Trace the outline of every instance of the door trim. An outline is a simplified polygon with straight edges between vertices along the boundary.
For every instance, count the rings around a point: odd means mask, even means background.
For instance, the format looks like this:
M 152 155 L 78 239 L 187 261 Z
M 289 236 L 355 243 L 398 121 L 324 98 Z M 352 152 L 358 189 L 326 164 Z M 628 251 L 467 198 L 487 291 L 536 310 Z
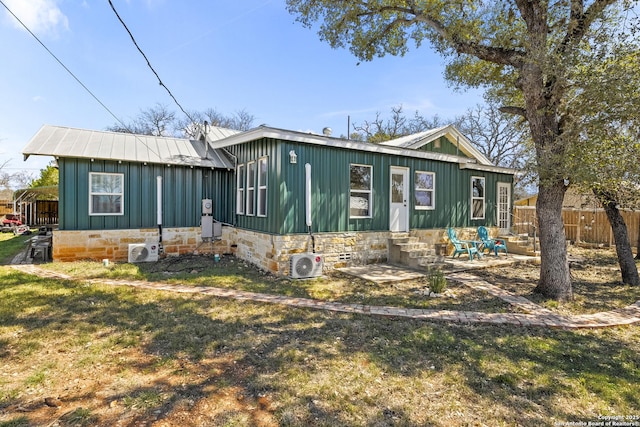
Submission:
M 511 227 L 511 183 L 499 182 L 497 183 L 496 218 L 496 226 L 498 227 L 501 234 L 508 233 Z M 501 200 L 501 188 L 505 188 L 507 191 L 506 212 L 503 212 Z M 504 224 L 507 227 L 503 227 Z
M 397 166 L 390 166 L 389 173 L 389 230 L 393 232 L 409 232 L 409 213 L 410 197 L 411 193 L 409 168 Z M 393 202 L 393 193 L 392 189 L 394 184 L 393 179 L 394 173 L 403 175 L 403 203 Z M 398 220 L 396 225 L 394 219 L 397 210 L 398 212 Z

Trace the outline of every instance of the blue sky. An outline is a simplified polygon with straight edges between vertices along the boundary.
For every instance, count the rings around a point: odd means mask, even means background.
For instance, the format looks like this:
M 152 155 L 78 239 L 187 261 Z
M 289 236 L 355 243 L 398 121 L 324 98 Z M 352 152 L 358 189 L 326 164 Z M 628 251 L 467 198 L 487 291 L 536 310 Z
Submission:
M 348 50 L 332 50 L 314 31 L 304 28 L 287 12 L 284 0 L 246 0 L 238 1 L 208 0 L 111 0 L 165 84 L 186 110 L 213 108 L 226 115 L 243 109 L 256 117 L 255 123 L 293 130 L 321 132 L 324 127 L 331 127 L 335 136 L 346 134 L 348 115 L 353 123 L 374 119 L 377 111 L 387 116 L 392 107 L 402 104 L 405 112 L 411 115 L 416 111 L 427 117 L 451 118 L 482 102 L 479 91 L 455 92 L 442 78 L 443 60 L 425 45 L 403 57 L 387 57 L 361 63 Z M 111 9 L 107 0 L 2 0 L 78 78 L 119 118 L 127 123 L 142 110 L 161 102 L 180 115 L 179 109 L 158 82 Z M 26 170 L 35 174 L 52 159 L 33 157 L 23 163 L 21 150 L 43 124 L 48 124 L 91 129 L 103 129 L 117 121 L 60 66 L 30 34 L 18 25 L 0 4 L 0 53 L 3 64 L 0 68 L 0 163 L 10 159 L 7 172 Z

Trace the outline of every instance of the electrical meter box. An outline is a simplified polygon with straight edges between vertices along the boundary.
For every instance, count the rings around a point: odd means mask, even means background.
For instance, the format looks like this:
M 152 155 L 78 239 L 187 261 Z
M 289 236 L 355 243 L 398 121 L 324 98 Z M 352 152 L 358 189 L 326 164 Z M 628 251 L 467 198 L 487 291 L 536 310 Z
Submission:
M 201 237 L 204 239 L 209 239 L 213 237 L 214 237 L 213 222 L 213 217 L 211 216 L 203 215 L 201 218 Z
M 202 202 L 202 215 L 212 215 L 213 211 L 213 204 L 211 199 L 203 199 Z

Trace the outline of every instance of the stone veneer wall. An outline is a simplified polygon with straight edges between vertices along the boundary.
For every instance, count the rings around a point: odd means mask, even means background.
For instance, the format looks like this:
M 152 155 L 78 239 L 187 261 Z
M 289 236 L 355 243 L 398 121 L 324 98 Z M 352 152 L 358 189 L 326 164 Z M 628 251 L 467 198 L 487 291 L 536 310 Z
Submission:
M 453 250 L 453 245 L 449 244 L 448 229 L 415 229 L 410 231 L 410 236 L 418 238 L 422 242 L 434 246 L 437 244 L 446 244 L 446 252 L 444 255 L 450 254 Z M 477 234 L 477 227 L 468 227 L 466 228 L 455 228 L 457 237 L 462 240 L 474 240 L 478 239 Z M 499 229 L 496 227 L 486 227 L 490 236 L 497 236 Z
M 230 239 L 237 245 L 236 252 L 237 256 L 273 273 L 280 275 L 288 275 L 291 255 L 313 252 L 313 245 L 311 236 L 307 234 L 278 236 L 239 229 L 235 229 L 231 232 Z M 362 265 L 385 262 L 388 255 L 388 240 L 391 232 L 346 232 L 344 233 L 325 233 L 314 235 L 315 247 L 315 252 L 323 257 L 325 271 L 350 265 Z
M 206 253 L 233 254 L 263 269 L 278 275 L 289 275 L 289 258 L 295 254 L 313 252 L 311 235 L 305 234 L 279 236 L 225 226 L 222 229 L 222 238 L 214 243 L 202 242 L 200 235 L 200 227 L 163 229 L 163 245 L 165 254 L 171 256 L 193 253 Z M 53 231 L 53 261 L 69 261 L 85 259 L 120 261 L 128 261 L 128 244 L 133 243 L 158 243 L 158 228 L 153 228 L 127 230 Z M 352 265 L 363 265 L 386 262 L 388 254 L 388 241 L 392 234 L 388 231 L 365 232 L 325 233 L 314 235 L 315 252 L 323 256 L 325 271 Z M 433 245 L 448 242 L 446 229 L 433 229 L 429 230 L 411 230 L 410 236 L 419 238 L 422 242 Z M 475 238 L 476 229 L 457 229 L 458 235 L 461 239 Z
M 88 259 L 98 260 L 107 259 L 114 261 L 128 261 L 128 245 L 132 243 L 159 243 L 158 228 L 143 228 L 145 229 L 72 231 L 57 230 L 53 232 L 53 261 L 70 261 Z M 227 240 L 216 241 L 212 244 L 208 242 L 202 243 L 200 236 L 200 227 L 192 227 L 188 228 L 163 228 L 163 246 L 165 254 L 174 256 L 190 253 L 196 251 L 204 253 L 229 253 L 231 249 Z
M 410 236 L 418 238 L 421 242 L 433 245 L 438 244 L 447 243 L 449 242 L 448 233 L 448 229 L 415 229 L 410 231 Z M 457 237 L 462 240 L 472 240 L 477 239 L 477 227 L 468 227 L 466 228 L 455 228 Z M 497 227 L 486 227 L 490 236 L 496 236 L 498 231 Z

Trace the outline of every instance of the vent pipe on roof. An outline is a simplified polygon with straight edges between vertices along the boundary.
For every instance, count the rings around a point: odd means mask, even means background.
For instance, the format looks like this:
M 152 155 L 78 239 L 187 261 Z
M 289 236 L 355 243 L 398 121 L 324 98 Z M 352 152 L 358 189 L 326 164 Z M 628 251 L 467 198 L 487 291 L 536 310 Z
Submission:
M 208 159 L 208 150 L 209 146 L 208 141 L 208 131 L 209 125 L 208 121 L 205 120 L 204 123 L 204 133 L 205 153 L 205 159 Z
M 322 131 L 324 136 L 331 136 L 332 132 L 332 129 L 329 127 L 324 127 Z

